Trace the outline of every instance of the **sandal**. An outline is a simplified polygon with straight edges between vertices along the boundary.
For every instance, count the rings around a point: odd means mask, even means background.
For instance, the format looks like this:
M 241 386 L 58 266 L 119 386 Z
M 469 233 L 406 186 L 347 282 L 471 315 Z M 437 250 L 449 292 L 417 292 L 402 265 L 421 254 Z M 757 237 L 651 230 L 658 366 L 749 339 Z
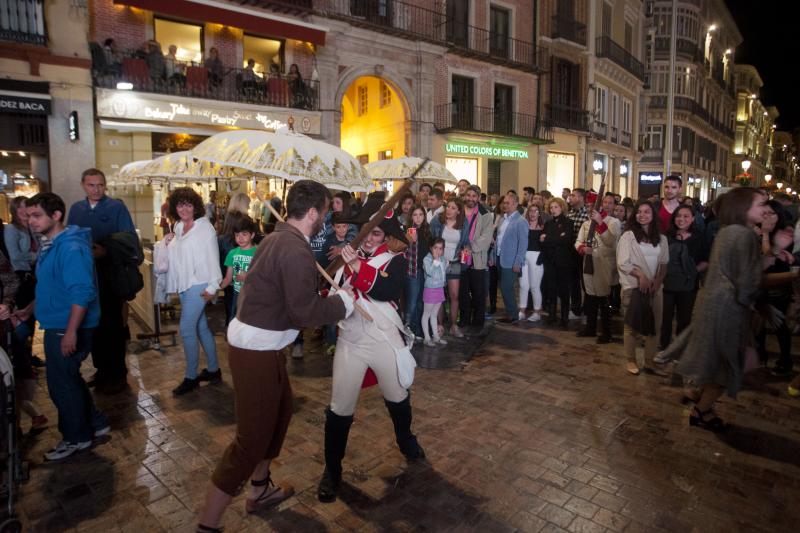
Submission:
M 294 494 L 294 489 L 291 485 L 283 486 L 275 486 L 269 474 L 266 479 L 255 481 L 251 481 L 251 485 L 255 487 L 263 487 L 261 494 L 255 499 L 246 499 L 245 508 L 248 513 L 254 513 L 262 509 L 276 505 L 289 498 Z
M 714 432 L 720 432 L 726 430 L 727 426 L 722 419 L 717 416 L 712 409 L 705 411 L 700 411 L 698 407 L 695 406 L 689 420 L 689 425 L 694 427 L 695 426 Z M 712 418 L 707 418 L 708 416 L 712 416 Z

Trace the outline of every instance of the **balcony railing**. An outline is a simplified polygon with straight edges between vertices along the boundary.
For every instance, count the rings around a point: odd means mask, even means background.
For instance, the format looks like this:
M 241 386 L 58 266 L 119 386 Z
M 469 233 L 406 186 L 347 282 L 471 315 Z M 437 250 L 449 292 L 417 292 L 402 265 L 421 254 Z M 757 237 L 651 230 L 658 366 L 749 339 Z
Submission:
M 558 127 L 568 129 L 589 132 L 589 116 L 588 111 L 573 107 L 557 105 L 547 105 L 548 116 L 548 120 L 553 127 Z
M 630 148 L 631 146 L 632 135 L 631 132 L 627 132 L 623 130 L 620 134 L 620 143 L 622 146 Z
M 562 38 L 584 46 L 587 44 L 587 38 L 586 25 L 575 20 L 576 19 L 555 15 L 552 19 L 552 38 Z
M 508 136 L 521 137 L 534 140 L 542 143 L 554 141 L 551 129 L 548 123 L 533 115 L 477 106 L 450 104 L 436 105 L 435 114 L 435 125 L 437 130 L 441 132 L 454 131 L 465 131 Z
M 645 72 L 644 65 L 631 54 L 621 46 L 615 42 L 608 36 L 602 36 L 597 38 L 596 43 L 596 53 L 597 57 L 609 59 L 635 76 L 640 80 L 644 81 L 645 77 Z
M 593 125 L 593 133 L 594 137 L 605 141 L 608 137 L 608 125 L 605 123 L 599 121 L 595 121 Z
M 686 38 L 678 37 L 676 41 L 676 55 L 680 57 L 689 59 L 692 61 L 699 62 L 703 62 L 703 53 L 700 47 L 694 42 Z M 670 37 L 655 37 L 655 48 L 656 54 L 670 54 Z
M 642 162 L 655 162 L 663 160 L 663 148 L 648 148 L 644 150 L 642 158 Z
M 686 111 L 706 122 L 713 128 L 728 137 L 733 137 L 734 133 L 732 129 L 725 124 L 714 117 L 704 108 L 694 100 L 688 97 L 680 96 L 675 96 L 674 105 L 675 109 Z M 663 95 L 657 95 L 650 98 L 649 107 L 654 109 L 658 108 L 663 109 L 667 109 L 667 97 Z
M 325 16 L 345 20 L 353 24 L 379 29 L 383 33 L 402 35 L 443 44 L 445 43 L 447 20 L 445 13 L 397 0 L 313 0 L 316 11 Z
M 47 46 L 47 38 L 44 11 L 44 0 L 29 0 L 25 1 L 13 0 L 0 0 L 0 40 L 43 46 Z
M 461 24 L 448 19 L 446 36 L 447 42 L 453 52 L 461 55 L 482 57 L 495 60 L 505 65 L 530 70 L 536 70 L 542 64 L 541 55 L 534 43 L 524 41 L 477 27 Z
M 235 2 L 241 4 L 267 8 L 275 10 L 292 12 L 299 11 L 309 11 L 313 9 L 313 0 L 232 0 Z
M 615 143 L 617 143 L 619 138 L 618 135 L 618 128 L 614 126 L 611 126 L 610 131 L 610 142 Z
M 101 49 L 99 57 L 93 45 L 93 82 L 96 87 L 115 89 L 121 84 L 129 84 L 132 90 L 160 94 L 204 98 L 229 102 L 311 110 L 319 110 L 319 82 L 308 79 L 289 79 L 285 76 L 262 76 L 249 70 L 238 68 L 223 68 L 217 71 L 195 64 L 177 64 L 172 68 L 156 60 L 137 57 L 133 54 L 126 54 L 108 62 Z

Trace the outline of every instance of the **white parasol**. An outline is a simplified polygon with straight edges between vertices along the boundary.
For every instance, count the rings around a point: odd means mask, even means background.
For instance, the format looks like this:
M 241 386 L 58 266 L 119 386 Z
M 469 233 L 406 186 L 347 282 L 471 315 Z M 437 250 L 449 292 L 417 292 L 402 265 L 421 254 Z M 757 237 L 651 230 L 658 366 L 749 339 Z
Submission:
M 358 161 L 342 149 L 283 128 L 274 133 L 252 130 L 233 130 L 216 134 L 197 145 L 191 153 L 194 158 L 231 168 L 238 174 L 254 174 L 293 181 L 308 179 L 321 183 L 331 189 L 366 192 L 370 187 L 371 179 Z
M 402 157 L 402 158 L 371 162 L 364 167 L 372 180 L 395 180 L 406 179 L 410 177 L 424 161 L 422 158 L 414 157 Z M 437 182 L 435 181 L 457 183 L 458 179 L 444 166 L 438 163 L 428 160 L 416 176 L 416 180 Z
M 139 169 L 135 177 L 151 179 L 203 180 L 222 179 L 230 179 L 238 177 L 232 170 L 211 162 L 195 160 L 190 151 L 179 151 L 162 156 L 152 160 Z

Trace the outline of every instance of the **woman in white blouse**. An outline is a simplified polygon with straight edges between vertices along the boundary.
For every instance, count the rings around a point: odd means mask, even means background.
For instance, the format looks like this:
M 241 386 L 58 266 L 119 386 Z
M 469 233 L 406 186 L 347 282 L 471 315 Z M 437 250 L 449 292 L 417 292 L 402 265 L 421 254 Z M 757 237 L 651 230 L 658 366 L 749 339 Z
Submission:
M 627 229 L 620 238 L 617 250 L 617 263 L 622 291 L 622 302 L 625 309 L 629 306 L 633 292 L 638 290 L 645 295 L 651 295 L 652 308 L 655 321 L 655 331 L 653 335 L 645 336 L 645 362 L 652 360 L 656 353 L 662 312 L 663 281 L 666 275 L 669 257 L 667 237 L 660 233 L 653 205 L 646 201 L 639 201 L 627 224 Z M 635 352 L 639 333 L 629 326 L 626 319 L 623 339 L 624 349 L 627 359 L 627 371 L 635 375 L 639 374 L 640 370 L 636 361 Z
M 215 230 L 206 217 L 202 199 L 190 186 L 174 189 L 168 199 L 170 217 L 177 222 L 174 232 L 165 236 L 169 259 L 169 266 L 167 274 L 167 292 L 179 294 L 181 305 L 180 332 L 183 342 L 186 365 L 185 377 L 180 385 L 172 391 L 174 395 L 179 396 L 196 389 L 201 381 L 221 382 L 221 373 L 218 364 L 214 337 L 208 326 L 205 305 L 216 296 L 222 278 L 219 262 L 219 252 Z M 200 343 L 205 351 L 208 367 L 198 374 Z

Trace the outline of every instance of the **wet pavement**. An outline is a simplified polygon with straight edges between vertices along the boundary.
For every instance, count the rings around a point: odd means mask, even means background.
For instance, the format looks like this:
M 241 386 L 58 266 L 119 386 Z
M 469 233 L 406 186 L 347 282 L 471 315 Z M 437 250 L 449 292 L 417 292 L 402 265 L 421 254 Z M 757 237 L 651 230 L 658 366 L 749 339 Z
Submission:
M 723 400 L 717 411 L 734 427 L 722 437 L 687 425 L 689 408 L 681 405 L 679 381 L 668 374 L 646 372 L 636 377 L 625 374 L 621 343 L 601 346 L 575 336 L 577 321 L 570 332 L 535 324 L 496 325 L 487 338 L 471 337 L 450 344 L 440 356 L 429 348 L 416 352 L 424 366 L 446 368 L 419 368 L 413 389 L 414 429 L 429 458 L 424 463 L 408 464 L 395 446 L 390 420 L 376 386 L 362 392 L 345 460 L 344 487 L 340 501 L 326 505 L 316 501 L 315 488 L 322 471 L 323 411 L 329 399 L 331 360 L 308 331 L 305 360 L 289 362 L 296 402 L 294 416 L 281 457 L 274 464 L 274 478 L 294 484 L 297 494 L 276 509 L 247 516 L 240 495 L 223 518 L 226 531 L 599 531 L 792 531 L 800 519 L 800 402 L 785 395 L 785 380 L 774 379 L 763 369 L 751 373 L 738 402 Z M 169 392 L 182 379 L 183 359 L 180 347 L 129 355 L 129 390 L 114 396 L 95 395 L 98 404 L 110 418 L 113 432 L 92 448 L 58 464 L 42 464 L 42 454 L 60 438 L 54 427 L 26 440 L 31 480 L 22 487 L 17 509 L 29 531 L 87 531 L 110 532 L 192 531 L 210 472 L 233 436 L 233 401 L 223 337 L 217 337 L 225 382 L 176 399 Z M 38 403 L 54 424 L 56 417 L 41 380 Z M 93 371 L 88 361 L 83 367 L 87 377 Z

